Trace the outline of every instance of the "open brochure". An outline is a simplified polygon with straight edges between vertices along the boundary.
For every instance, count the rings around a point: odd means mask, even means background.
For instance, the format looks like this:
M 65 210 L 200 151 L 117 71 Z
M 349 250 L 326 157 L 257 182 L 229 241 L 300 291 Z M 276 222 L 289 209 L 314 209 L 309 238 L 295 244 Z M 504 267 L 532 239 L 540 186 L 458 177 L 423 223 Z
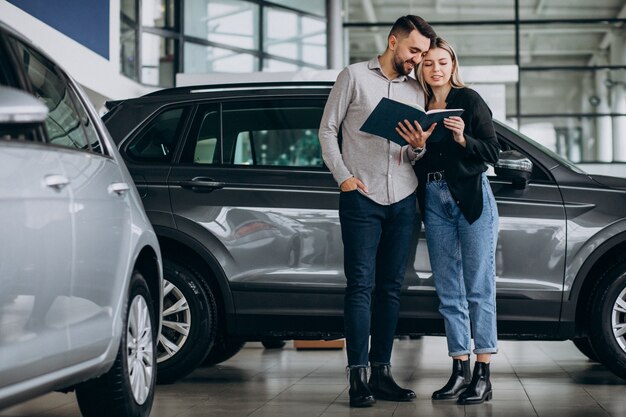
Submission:
M 402 146 L 407 145 L 407 142 L 399 135 L 395 129 L 399 122 L 406 120 L 412 123 L 416 120 L 425 132 L 433 123 L 438 123 L 431 136 L 427 139 L 427 143 L 434 143 L 440 141 L 450 130 L 443 125 L 443 119 L 452 116 L 458 116 L 463 113 L 464 109 L 434 109 L 426 112 L 421 108 L 386 98 L 382 98 L 378 104 L 361 127 L 360 130 L 392 141 Z

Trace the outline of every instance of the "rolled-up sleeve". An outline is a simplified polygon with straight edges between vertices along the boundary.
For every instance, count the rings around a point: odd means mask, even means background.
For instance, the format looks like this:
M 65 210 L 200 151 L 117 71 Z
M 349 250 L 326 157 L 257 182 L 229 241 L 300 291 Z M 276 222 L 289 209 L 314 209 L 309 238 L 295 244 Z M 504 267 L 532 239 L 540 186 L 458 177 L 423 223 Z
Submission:
M 354 89 L 354 81 L 350 73 L 349 68 L 345 68 L 339 75 L 331 91 L 324 110 L 319 130 L 319 139 L 322 151 L 322 156 L 326 165 L 339 185 L 352 175 L 343 160 L 338 141 L 339 130 L 348 110 Z
M 416 161 L 422 158 L 426 152 L 426 147 L 422 148 L 423 149 L 419 152 L 415 152 L 413 148 L 410 146 L 406 146 L 406 152 L 408 160 L 412 165 L 414 165 Z

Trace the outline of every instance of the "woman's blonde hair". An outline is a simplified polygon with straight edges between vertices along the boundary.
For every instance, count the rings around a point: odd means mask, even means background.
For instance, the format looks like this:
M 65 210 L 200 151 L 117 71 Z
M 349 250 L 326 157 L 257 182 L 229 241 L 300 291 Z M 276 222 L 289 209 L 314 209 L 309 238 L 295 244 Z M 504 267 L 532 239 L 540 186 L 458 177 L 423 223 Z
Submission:
M 450 54 L 452 61 L 452 67 L 453 65 L 450 81 L 450 83 L 453 88 L 463 88 L 465 86 L 459 74 L 459 64 L 457 56 L 451 44 L 440 36 L 435 39 L 434 46 L 430 49 L 438 48 L 446 50 Z M 432 95 L 432 88 L 426 83 L 422 74 L 423 59 L 415 70 L 416 79 L 418 80 L 426 95 L 427 101 Z

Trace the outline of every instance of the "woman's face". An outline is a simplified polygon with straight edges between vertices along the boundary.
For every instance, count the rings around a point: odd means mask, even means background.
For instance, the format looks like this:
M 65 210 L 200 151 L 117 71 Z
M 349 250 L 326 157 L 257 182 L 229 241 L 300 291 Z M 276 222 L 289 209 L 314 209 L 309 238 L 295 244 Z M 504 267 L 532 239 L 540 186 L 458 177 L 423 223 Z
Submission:
M 449 52 L 444 49 L 438 48 L 434 48 L 429 50 L 423 59 L 422 68 L 422 75 L 426 83 L 432 87 L 435 87 L 447 85 L 450 81 L 453 69 L 453 61 Z

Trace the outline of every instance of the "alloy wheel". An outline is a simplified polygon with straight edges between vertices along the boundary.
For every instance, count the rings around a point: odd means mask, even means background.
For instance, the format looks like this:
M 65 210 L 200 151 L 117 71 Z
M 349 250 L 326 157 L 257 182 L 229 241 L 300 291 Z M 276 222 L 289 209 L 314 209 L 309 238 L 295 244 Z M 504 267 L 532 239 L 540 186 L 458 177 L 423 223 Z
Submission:
M 614 336 L 618 344 L 625 353 L 626 351 L 626 287 L 622 289 L 613 306 L 611 318 L 612 322 L 612 327 Z
M 187 340 L 191 326 L 191 314 L 188 302 L 186 298 L 180 290 L 170 282 L 164 279 L 163 282 L 163 298 L 162 329 L 158 339 L 157 352 L 157 364 L 169 359 L 178 353 Z
M 140 405 L 144 403 L 150 394 L 153 371 L 154 373 L 153 341 L 152 328 L 149 310 L 145 300 L 142 296 L 138 295 L 133 300 L 130 307 L 128 315 L 127 338 L 127 357 L 130 383 L 135 401 Z

